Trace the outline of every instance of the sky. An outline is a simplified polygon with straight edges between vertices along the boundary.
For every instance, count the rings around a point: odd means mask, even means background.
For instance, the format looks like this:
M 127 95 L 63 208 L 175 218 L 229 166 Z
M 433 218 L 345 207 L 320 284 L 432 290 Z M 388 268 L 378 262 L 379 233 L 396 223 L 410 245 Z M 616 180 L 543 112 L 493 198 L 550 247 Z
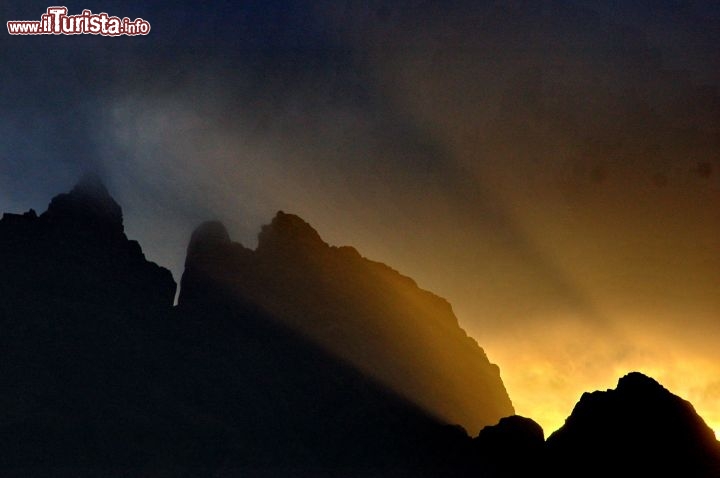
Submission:
M 279 209 L 301 215 L 331 244 L 355 246 L 364 256 L 385 262 L 451 302 L 461 324 L 499 366 L 517 413 L 536 419 L 548 434 L 559 427 L 583 392 L 614 387 L 619 377 L 632 370 L 644 371 L 690 402 L 720 435 L 720 149 L 720 6 L 714 1 L 529 0 L 483 1 L 257 1 L 239 2 L 175 2 L 171 5 L 139 1 L 64 2 L 71 15 L 87 10 L 149 21 L 152 30 L 145 36 L 104 37 L 91 35 L 0 36 L 0 211 L 44 210 L 52 195 L 68 190 L 85 170 L 99 173 L 124 211 L 127 236 L 139 240 L 148 258 L 170 269 L 179 282 L 189 235 L 202 220 L 223 220 L 235 240 L 254 248 L 258 231 Z M 11 1 L 0 5 L 2 20 L 39 20 L 50 3 Z

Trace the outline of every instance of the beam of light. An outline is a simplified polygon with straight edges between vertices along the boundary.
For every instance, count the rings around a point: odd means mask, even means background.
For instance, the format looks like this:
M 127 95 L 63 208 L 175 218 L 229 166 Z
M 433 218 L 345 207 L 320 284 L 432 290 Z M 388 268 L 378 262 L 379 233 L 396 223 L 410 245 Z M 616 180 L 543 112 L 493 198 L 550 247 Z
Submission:
M 111 133 L 129 154 L 112 161 L 116 177 L 131 178 L 123 186 L 125 198 L 138 198 L 132 178 L 161 177 L 159 192 L 135 203 L 135 212 L 163 197 L 174 212 L 183 211 L 188 221 L 175 228 L 181 238 L 206 215 L 227 220 L 234 237 L 251 246 L 256 229 L 277 209 L 293 210 L 315 225 L 331 243 L 354 245 L 367 256 L 388 263 L 451 302 L 462 322 L 498 365 L 518 412 L 539 420 L 548 433 L 560 426 L 584 391 L 615 387 L 618 377 L 632 370 L 644 371 L 693 404 L 711 426 L 718 430 L 717 353 L 706 343 L 718 334 L 720 266 L 720 211 L 717 207 L 716 112 L 717 97 L 691 84 L 678 90 L 678 76 L 645 60 L 646 44 L 636 45 L 641 55 L 606 64 L 591 63 L 583 52 L 561 51 L 564 43 L 536 52 L 508 48 L 502 37 L 468 41 L 468 52 L 443 43 L 445 23 L 434 25 L 440 35 L 427 34 L 432 23 L 421 32 L 392 32 L 419 41 L 417 49 L 383 49 L 370 56 L 381 95 L 438 148 L 429 155 L 419 155 L 417 147 L 402 149 L 391 162 L 396 134 L 383 144 L 380 128 L 367 128 L 356 110 L 331 107 L 313 113 L 311 105 L 327 104 L 310 89 L 267 110 L 223 109 L 206 101 L 207 95 L 230 99 L 236 92 L 189 89 L 171 100 L 145 97 L 114 103 Z M 628 93 L 625 86 L 628 63 L 653 80 Z M 606 29 L 594 24 L 595 42 L 604 43 Z M 462 182 L 456 176 L 438 177 L 437 170 L 462 171 Z M 181 268 L 183 247 L 175 250 L 176 276 Z M 465 33 L 475 39 L 477 22 L 467 22 Z M 410 173 L 425 168 L 429 171 L 425 183 Z M 149 222 L 148 231 L 170 231 Z M 520 57 L 495 58 L 507 50 Z M 404 138 L 415 146 L 421 136 Z M 128 228 L 144 229 L 133 219 Z

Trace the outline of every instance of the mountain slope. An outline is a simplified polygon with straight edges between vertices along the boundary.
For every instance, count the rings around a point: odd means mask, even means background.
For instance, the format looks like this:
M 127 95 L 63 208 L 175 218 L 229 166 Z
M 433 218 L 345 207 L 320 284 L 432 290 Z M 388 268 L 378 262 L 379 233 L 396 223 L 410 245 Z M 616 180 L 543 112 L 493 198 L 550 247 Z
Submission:
M 175 285 L 169 272 L 145 260 L 138 244 L 124 236 L 121 210 L 97 178 L 87 177 L 68 193 L 54 197 L 46 213 L 5 214 L 0 223 L 0 474 L 14 476 L 289 476 L 433 476 L 456 466 L 470 441 L 464 431 L 446 425 L 276 321 L 261 310 L 227 300 L 220 289 L 207 289 L 190 304 L 172 307 Z
M 257 249 L 253 251 L 231 241 L 223 226 L 218 223 L 207 223 L 196 230 L 190 244 L 179 300 L 180 306 L 200 303 L 208 297 L 208 291 L 221 290 L 229 300 L 266 313 L 278 322 L 298 332 L 331 353 L 447 423 L 460 424 L 474 434 L 484 426 L 496 423 L 500 418 L 513 414 L 513 409 L 496 366 L 489 362 L 483 350 L 460 327 L 448 302 L 416 286 L 415 282 L 384 265 L 364 258 L 352 247 L 330 247 L 310 225 L 296 216 L 279 212 L 270 224 L 262 228 Z

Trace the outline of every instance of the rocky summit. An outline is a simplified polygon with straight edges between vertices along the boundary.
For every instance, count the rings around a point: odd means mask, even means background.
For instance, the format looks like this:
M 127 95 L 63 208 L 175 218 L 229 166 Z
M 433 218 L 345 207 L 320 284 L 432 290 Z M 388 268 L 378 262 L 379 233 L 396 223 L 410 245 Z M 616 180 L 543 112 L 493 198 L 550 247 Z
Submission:
M 638 372 L 632 372 L 621 378 L 615 390 L 599 391 L 583 394 L 564 426 L 550 436 L 547 442 L 552 472 L 558 476 L 659 476 L 720 477 L 720 449 L 713 432 L 697 414 L 690 403 L 671 393 L 656 381 Z
M 98 309 L 122 309 L 128 312 L 162 310 L 172 306 L 176 285 L 169 271 L 146 260 L 139 243 L 128 239 L 124 233 L 122 210 L 96 176 L 89 175 L 84 177 L 69 193 L 61 194 L 53 198 L 46 212 L 39 216 L 32 209 L 24 214 L 4 214 L 0 223 L 0 258 L 4 280 L 0 285 L 0 293 L 4 298 L 7 314 L 15 315 L 19 310 L 31 310 L 36 307 L 64 308 L 74 301 L 94 302 Z
M 224 227 L 216 222 L 206 223 L 196 230 L 191 241 L 179 301 L 180 307 L 198 305 L 209 299 L 208 290 L 222 291 L 226 300 L 268 313 L 274 320 L 305 337 L 322 348 L 443 421 L 461 425 L 473 434 L 514 412 L 497 367 L 489 361 L 482 348 L 460 327 L 449 302 L 418 287 L 414 281 L 383 264 L 366 259 L 351 247 L 333 247 L 327 244 L 309 224 L 297 216 L 280 211 L 260 232 L 257 249 L 253 251 L 231 241 Z

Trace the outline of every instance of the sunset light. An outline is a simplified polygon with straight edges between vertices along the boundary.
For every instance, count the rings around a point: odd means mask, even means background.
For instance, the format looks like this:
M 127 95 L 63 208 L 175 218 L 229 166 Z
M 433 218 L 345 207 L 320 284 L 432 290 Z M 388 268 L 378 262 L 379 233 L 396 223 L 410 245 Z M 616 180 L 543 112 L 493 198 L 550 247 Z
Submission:
M 0 476 L 201 476 L 366 478 L 667 476 L 713 478 L 720 476 L 720 102 L 720 2 L 713 0 L 456 0 L 451 2 L 314 0 L 223 2 L 70 2 L 64 7 L 33 0 L 4 0 L 0 41 Z

